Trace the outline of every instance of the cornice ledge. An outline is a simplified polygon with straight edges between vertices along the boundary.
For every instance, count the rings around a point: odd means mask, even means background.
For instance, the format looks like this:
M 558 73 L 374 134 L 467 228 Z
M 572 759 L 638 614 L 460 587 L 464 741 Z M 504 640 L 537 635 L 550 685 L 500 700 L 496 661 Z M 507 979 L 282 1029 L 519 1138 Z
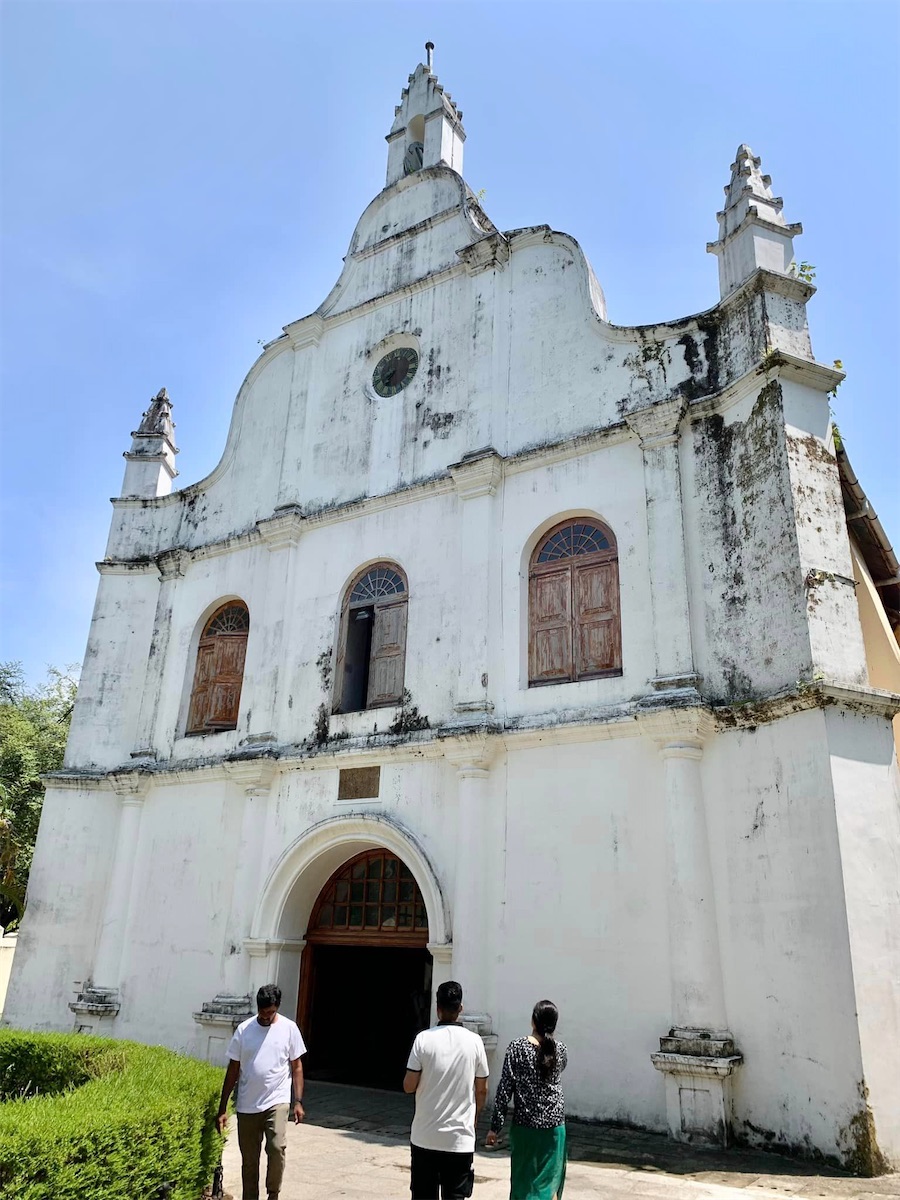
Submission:
M 727 705 L 714 705 L 713 710 L 719 730 L 752 729 L 761 724 L 768 724 L 792 715 L 817 708 L 837 707 L 889 720 L 900 712 L 900 694 L 859 686 L 816 682 L 784 690 L 758 699 Z
M 234 760 L 227 760 L 223 764 L 227 777 L 250 794 L 268 793 L 278 771 L 278 763 L 272 757 L 251 757 Z
M 325 319 L 317 312 L 283 326 L 284 333 L 290 342 L 292 349 L 299 350 L 309 346 L 318 346 L 326 326 Z
M 629 441 L 633 435 L 624 419 L 594 430 L 575 435 L 558 442 L 552 442 L 542 445 L 525 447 L 512 453 L 503 460 L 504 475 L 519 473 L 592 453 L 599 449 Z
M 306 519 L 299 505 L 291 504 L 276 508 L 272 516 L 256 522 L 256 527 L 263 541 L 270 550 L 296 547 L 301 536 Z
M 480 730 L 467 733 L 440 733 L 445 759 L 459 769 L 487 770 L 495 759 L 498 749 L 495 738 L 491 737 L 489 730 Z
M 466 500 L 486 495 L 493 496 L 502 481 L 503 459 L 493 447 L 487 447 L 465 456 L 460 462 L 448 465 L 448 469 L 460 499 Z
M 507 750 L 531 748 L 547 744 L 564 744 L 608 740 L 639 736 L 640 731 L 635 720 L 637 701 L 628 701 L 623 704 L 525 716 L 513 719 L 502 729 L 502 738 Z
M 471 277 L 489 269 L 503 270 L 510 257 L 509 240 L 499 231 L 460 249 L 456 252 L 465 265 L 467 274 Z
M 795 276 L 774 271 L 764 267 L 759 267 L 733 291 L 721 299 L 718 305 L 708 311 L 712 313 L 744 303 L 751 296 L 767 292 L 777 294 L 805 303 L 816 293 L 815 286 Z
M 639 438 L 642 449 L 650 449 L 676 442 L 678 438 L 678 429 L 687 407 L 686 401 L 682 396 L 673 399 L 660 401 L 640 409 L 625 414 L 625 421 L 633 433 Z
M 173 548 L 157 555 L 155 561 L 159 571 L 159 582 L 166 582 L 183 577 L 192 560 L 191 552 L 184 548 Z
M 349 257 L 355 261 L 360 261 L 377 254 L 381 251 L 410 237 L 416 236 L 452 218 L 461 214 L 461 206 L 457 203 L 439 212 L 370 245 L 354 252 Z
M 742 220 L 728 233 L 714 242 L 707 242 L 707 251 L 716 255 L 737 236 L 746 229 L 756 225 L 787 239 L 802 235 L 803 230 L 801 222 L 781 224 L 759 214 L 758 206 L 751 204 Z M 771 205 L 773 202 L 763 197 L 755 197 L 759 202 Z M 724 210 L 716 215 L 721 218 L 725 215 Z
M 889 719 L 900 713 L 900 693 L 856 685 L 845 685 L 823 682 L 816 686 L 826 703 L 850 709 L 875 713 Z
M 97 571 L 102 575 L 149 575 L 158 572 L 158 565 L 153 558 L 135 560 L 113 559 L 100 560 L 95 563 Z
M 448 266 L 434 271 L 400 286 L 390 291 L 362 300 L 348 308 L 334 311 L 329 311 L 326 315 L 330 324 L 335 325 L 342 324 L 404 297 L 412 296 L 445 282 L 462 274 L 465 266 L 461 263 L 453 263 Z
M 647 704 L 636 713 L 637 722 L 640 732 L 652 740 L 661 748 L 671 747 L 675 743 L 698 747 L 716 733 L 717 728 L 715 716 L 712 710 L 701 703 L 678 705 L 660 703 Z
M 61 769 L 63 770 L 42 774 L 39 778 L 45 788 L 73 790 L 98 790 L 109 791 L 113 790 L 113 784 L 110 777 L 106 772 L 88 771 L 73 769 Z
M 803 384 L 825 393 L 831 393 L 846 377 L 844 372 L 815 361 L 801 358 L 790 354 L 782 350 L 776 349 L 769 353 L 764 362 L 756 366 L 756 373 L 769 375 L 774 374 L 784 377 L 790 381 Z

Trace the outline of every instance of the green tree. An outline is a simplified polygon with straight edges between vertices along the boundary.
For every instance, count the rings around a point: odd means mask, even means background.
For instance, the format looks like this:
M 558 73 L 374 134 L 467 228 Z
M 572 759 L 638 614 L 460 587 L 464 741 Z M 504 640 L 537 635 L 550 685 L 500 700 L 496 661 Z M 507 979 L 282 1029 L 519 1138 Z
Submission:
M 77 687 L 73 667 L 63 671 L 50 667 L 46 682 L 35 687 L 26 686 L 21 662 L 0 662 L 0 926 L 6 927 L 17 924 L 24 910 L 26 889 L 38 828 L 43 797 L 42 774 L 59 768 L 62 763 Z

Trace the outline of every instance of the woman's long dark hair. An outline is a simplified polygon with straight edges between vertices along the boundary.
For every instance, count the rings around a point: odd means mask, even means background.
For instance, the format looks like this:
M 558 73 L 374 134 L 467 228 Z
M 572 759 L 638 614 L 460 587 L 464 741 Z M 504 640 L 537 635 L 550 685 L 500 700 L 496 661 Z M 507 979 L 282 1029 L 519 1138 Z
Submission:
M 541 1000 L 534 1006 L 532 1020 L 539 1043 L 537 1058 L 537 1068 L 540 1079 L 546 1083 L 552 1079 L 557 1069 L 557 1044 L 553 1035 L 557 1025 L 559 1014 L 556 1005 L 548 1000 Z

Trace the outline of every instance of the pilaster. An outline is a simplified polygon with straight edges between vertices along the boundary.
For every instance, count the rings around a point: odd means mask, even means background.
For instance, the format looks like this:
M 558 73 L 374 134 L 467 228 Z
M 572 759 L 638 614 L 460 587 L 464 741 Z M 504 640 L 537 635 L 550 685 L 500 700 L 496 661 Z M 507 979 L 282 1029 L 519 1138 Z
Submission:
M 485 937 L 486 933 L 487 821 L 490 790 L 490 772 L 494 748 L 485 736 L 462 738 L 458 744 L 447 748 L 447 759 L 456 768 L 458 796 L 457 800 L 456 875 L 453 893 L 452 928 L 453 932 L 452 967 L 453 976 L 463 987 L 464 1023 L 484 1037 L 492 1035 L 492 1017 L 485 1011 L 488 987 Z
M 174 595 L 178 580 L 183 577 L 191 560 L 190 553 L 183 549 L 172 549 L 157 556 L 160 584 L 139 715 L 135 749 L 130 753 L 133 759 L 155 759 L 157 755 L 156 736 L 156 724 L 169 648 Z
M 459 662 L 456 707 L 461 723 L 486 722 L 495 708 L 490 696 L 489 678 L 491 631 L 495 610 L 499 601 L 499 553 L 496 545 L 497 523 L 494 498 L 502 483 L 502 459 L 492 447 L 472 454 L 449 467 L 459 499 L 460 528 L 459 595 Z
M 641 732 L 655 743 L 664 761 L 664 797 L 667 876 L 667 898 L 672 1026 L 660 1040 L 660 1051 L 651 1056 L 654 1067 L 666 1074 L 667 1110 L 670 1136 L 678 1140 L 726 1144 L 730 1125 L 730 1076 L 742 1060 L 727 1029 L 715 897 L 701 771 L 704 742 L 715 733 L 715 717 L 705 708 L 659 708 L 637 715 Z
M 139 843 L 144 800 L 149 789 L 150 777 L 146 772 L 134 771 L 111 775 L 110 779 L 120 799 L 119 820 L 114 855 L 107 890 L 92 976 L 70 1007 L 77 1016 L 89 1013 L 93 1016 L 114 1018 L 119 1012 L 122 959 L 132 910 L 135 881 L 134 868 Z
M 285 692 L 289 690 L 285 677 L 290 661 L 285 652 L 285 646 L 290 646 L 297 606 L 292 585 L 297 555 L 297 547 L 305 527 L 305 518 L 297 504 L 278 507 L 271 518 L 257 522 L 257 528 L 269 553 L 265 564 L 266 585 L 259 622 L 260 637 L 258 656 L 252 676 L 257 696 L 263 698 L 254 705 L 247 740 L 256 744 L 266 741 L 274 742 L 284 738 Z
M 226 941 L 231 946 L 246 946 L 260 884 L 269 814 L 269 799 L 272 784 L 277 774 L 277 764 L 270 759 L 256 759 L 229 761 L 224 764 L 228 778 L 243 794 L 239 851 L 232 882 L 232 898 Z M 251 990 L 251 953 L 231 954 L 223 951 L 223 980 L 225 993 L 240 995 Z
M 680 399 L 652 405 L 629 414 L 626 419 L 633 433 L 639 438 L 642 450 L 648 534 L 650 586 L 656 666 L 656 677 L 652 682 L 657 691 L 697 686 L 700 680 L 694 674 L 683 516 L 683 509 L 679 455 L 679 427 L 685 412 L 685 402 Z

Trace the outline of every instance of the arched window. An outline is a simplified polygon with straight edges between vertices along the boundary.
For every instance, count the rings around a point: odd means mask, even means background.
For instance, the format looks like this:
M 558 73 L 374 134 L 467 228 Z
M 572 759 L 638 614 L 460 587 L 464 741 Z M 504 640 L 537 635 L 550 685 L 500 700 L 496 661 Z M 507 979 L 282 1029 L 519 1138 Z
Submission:
M 373 565 L 357 576 L 348 589 L 342 612 L 335 678 L 335 712 L 350 712 L 396 704 L 401 700 L 404 686 L 407 607 L 408 592 L 405 577 L 394 564 L 384 562 Z
M 590 518 L 575 518 L 556 526 L 540 541 L 532 556 L 529 573 L 529 687 L 620 674 L 622 668 L 618 570 L 616 540 L 611 530 Z
M 199 643 L 186 732 L 188 736 L 234 729 L 237 723 L 249 627 L 249 613 L 245 603 L 233 599 L 216 610 L 205 625 Z
M 423 897 L 410 869 L 392 852 L 382 849 L 373 849 L 359 854 L 338 869 L 323 889 L 313 910 L 306 936 L 307 942 L 334 943 L 365 943 L 426 945 L 428 938 L 428 919 Z

